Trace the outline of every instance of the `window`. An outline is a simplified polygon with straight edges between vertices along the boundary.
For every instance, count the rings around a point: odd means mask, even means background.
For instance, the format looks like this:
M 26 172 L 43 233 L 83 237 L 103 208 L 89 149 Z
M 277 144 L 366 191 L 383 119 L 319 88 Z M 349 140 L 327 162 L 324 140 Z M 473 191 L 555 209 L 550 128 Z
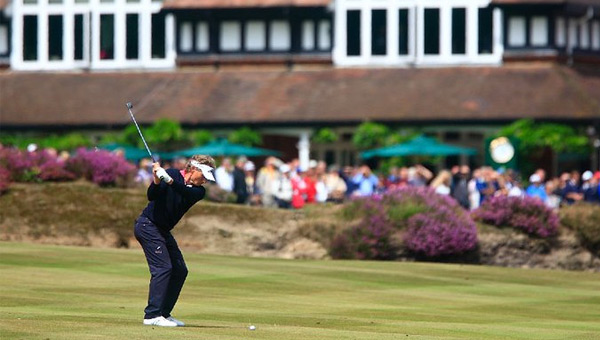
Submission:
M 220 30 L 220 49 L 223 51 L 237 51 L 241 49 L 241 26 L 240 22 L 234 21 L 225 21 L 221 23 Z
M 555 24 L 555 42 L 556 46 L 560 47 L 564 47 L 566 44 L 566 36 L 565 19 L 563 18 L 557 18 Z
M 152 58 L 165 58 L 166 54 L 165 41 L 165 19 L 164 14 L 152 14 L 151 33 L 151 50 Z
M 346 50 L 348 56 L 359 56 L 361 53 L 361 37 L 360 33 L 361 29 L 361 25 L 360 10 L 348 10 L 347 13 L 347 25 L 346 29 L 347 37 L 347 52 Z
M 387 22 L 386 18 L 387 10 L 372 10 L 371 29 L 371 55 L 386 55 L 387 51 Z
M 452 8 L 452 54 L 466 54 L 466 8 Z
M 38 38 L 37 31 L 38 31 L 37 27 L 38 23 L 37 16 L 33 15 L 24 15 L 23 18 L 23 60 L 28 61 L 37 60 L 38 57 L 37 52 Z
M 592 27 L 592 49 L 595 50 L 599 50 L 600 48 L 600 21 L 597 20 L 593 22 Z
M 302 43 L 301 41 L 302 50 L 308 51 L 309 50 L 314 50 L 315 48 L 315 26 L 313 21 L 312 21 L 307 20 L 302 22 Z
M 530 41 L 532 46 L 548 46 L 548 21 L 547 17 L 537 16 L 531 18 L 530 27 Z
M 493 14 L 492 9 L 487 7 L 478 9 L 478 52 L 481 54 L 493 54 Z
M 109 60 L 114 59 L 114 15 L 110 14 L 104 14 L 100 16 L 100 60 Z
M 321 20 L 319 23 L 319 32 L 318 41 L 319 49 L 322 50 L 329 50 L 331 47 L 331 24 L 329 20 Z
M 285 51 L 289 50 L 291 45 L 290 32 L 290 27 L 289 22 L 285 21 L 273 21 L 270 26 L 269 39 L 269 46 L 271 50 L 278 51 Z
M 3 55 L 8 53 L 8 45 L 9 47 L 8 40 L 8 36 L 9 38 L 8 31 L 8 26 L 3 24 L 0 24 L 0 55 Z
M 63 60 L 63 15 L 50 15 L 48 18 L 48 54 L 49 60 Z
M 260 51 L 266 49 L 266 26 L 264 22 L 260 21 L 249 21 L 246 26 L 245 35 L 246 50 L 250 51 Z
M 400 9 L 398 14 L 399 16 L 398 39 L 399 39 L 398 43 L 399 47 L 398 54 L 401 55 L 408 55 L 409 34 L 408 9 Z
M 426 8 L 424 11 L 424 26 L 425 30 L 424 43 L 424 53 L 430 55 L 439 54 L 440 44 L 440 10 L 436 8 Z
M 583 49 L 588 49 L 590 45 L 589 42 L 590 34 L 589 36 L 589 31 L 590 27 L 588 22 L 585 22 L 580 24 L 580 47 Z
M 74 60 L 83 60 L 84 40 L 84 33 L 83 14 L 78 14 L 74 16 Z
M 179 39 L 179 50 L 182 52 L 191 52 L 193 47 L 193 26 L 192 22 L 182 22 L 180 26 Z
M 196 25 L 196 51 L 204 52 L 208 51 L 210 46 L 209 43 L 209 27 L 207 22 L 198 22 Z
M 126 14 L 126 59 L 139 59 L 139 14 Z
M 526 22 L 525 17 L 518 17 L 510 17 L 508 21 L 508 45 L 512 47 L 521 47 L 526 45 Z

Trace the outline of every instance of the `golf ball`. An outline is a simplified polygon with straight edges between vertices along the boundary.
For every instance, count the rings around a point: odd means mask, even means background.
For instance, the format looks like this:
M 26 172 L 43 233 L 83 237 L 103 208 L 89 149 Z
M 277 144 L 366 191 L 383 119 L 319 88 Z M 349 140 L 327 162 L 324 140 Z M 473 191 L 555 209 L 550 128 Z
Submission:
M 252 325 L 248 327 L 250 331 L 251 330 L 255 330 L 257 328 L 253 325 Z

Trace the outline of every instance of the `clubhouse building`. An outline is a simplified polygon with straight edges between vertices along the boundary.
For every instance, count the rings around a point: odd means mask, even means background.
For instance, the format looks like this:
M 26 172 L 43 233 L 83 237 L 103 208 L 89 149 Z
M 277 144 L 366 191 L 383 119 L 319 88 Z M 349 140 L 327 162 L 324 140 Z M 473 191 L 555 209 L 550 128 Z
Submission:
M 521 118 L 566 123 L 600 132 L 600 1 L 589 0 L 164 0 L 0 0 L 0 129 L 4 131 L 77 130 L 101 131 L 123 127 L 129 123 L 124 102 L 133 101 L 140 123 L 150 124 L 158 118 L 176 119 L 185 127 L 226 131 L 246 125 L 262 131 L 267 146 L 280 149 L 287 158 L 307 155 L 343 165 L 360 162 L 350 140 L 355 126 L 367 120 L 384 123 L 392 127 L 417 127 L 447 142 L 480 149 L 480 155 L 470 158 L 449 158 L 448 163 L 469 162 L 473 165 L 483 164 L 484 139 L 500 126 Z M 310 143 L 311 135 L 321 127 L 333 128 L 341 138 L 337 143 L 325 145 Z M 597 151 L 587 166 L 598 164 Z

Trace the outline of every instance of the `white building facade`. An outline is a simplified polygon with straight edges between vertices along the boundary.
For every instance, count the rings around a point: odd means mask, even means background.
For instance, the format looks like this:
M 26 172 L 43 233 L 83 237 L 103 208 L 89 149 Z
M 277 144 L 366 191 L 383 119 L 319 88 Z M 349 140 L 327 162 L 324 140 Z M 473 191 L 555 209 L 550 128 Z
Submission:
M 335 8 L 335 45 L 333 53 L 334 64 L 342 66 L 434 66 L 457 65 L 493 65 L 501 63 L 503 51 L 502 38 L 502 10 L 490 8 L 490 0 L 373 0 L 369 1 L 351 0 L 337 0 Z
M 174 33 L 174 17 L 160 13 L 162 5 L 160 1 L 146 0 L 12 0 L 9 9 L 12 25 L 10 64 L 11 69 L 24 71 L 85 70 L 143 69 L 173 68 L 175 64 Z

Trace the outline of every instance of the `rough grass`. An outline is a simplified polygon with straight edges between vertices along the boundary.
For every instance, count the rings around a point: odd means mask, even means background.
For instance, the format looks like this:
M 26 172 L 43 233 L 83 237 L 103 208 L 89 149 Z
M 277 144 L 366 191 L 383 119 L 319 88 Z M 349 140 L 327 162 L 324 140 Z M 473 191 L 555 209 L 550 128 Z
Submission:
M 190 273 L 174 315 L 188 323 L 189 327 L 173 329 L 141 326 L 141 318 L 147 295 L 148 271 L 141 250 L 101 249 L 0 242 L 0 339 L 7 339 L 223 339 L 378 339 L 599 339 L 600 332 L 600 274 L 575 272 L 512 269 L 495 267 L 413 263 L 353 261 L 298 261 L 185 254 Z M 257 331 L 247 330 L 248 325 L 256 325 Z

